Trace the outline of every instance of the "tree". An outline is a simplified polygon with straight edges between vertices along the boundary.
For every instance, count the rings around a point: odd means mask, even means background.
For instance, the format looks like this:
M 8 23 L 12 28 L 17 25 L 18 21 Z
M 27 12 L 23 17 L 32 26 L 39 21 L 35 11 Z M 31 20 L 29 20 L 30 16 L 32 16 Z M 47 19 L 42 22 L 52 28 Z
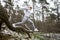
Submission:
M 43 11 L 44 13 L 43 9 L 46 9 L 47 12 L 48 9 L 43 5 L 48 4 L 50 4 L 45 0 L 39 0 L 39 4 L 40 2 L 42 6 L 42 21 L 44 21 L 44 14 Z
M 33 4 L 33 20 L 35 25 L 35 21 L 34 14 L 35 14 L 34 10 L 34 6 L 36 1 L 34 0 L 32 0 Z
M 59 19 L 60 15 L 59 12 L 60 14 L 59 9 L 60 9 L 59 6 L 60 5 L 59 0 L 55 0 L 57 1 L 54 1 L 54 4 L 56 8 L 54 9 L 58 12 L 56 12 L 57 14 L 57 22 L 60 22 L 60 17 Z
M 17 32 L 23 32 L 27 33 L 30 38 L 30 34 L 28 34 L 32 32 L 30 31 L 25 29 L 24 27 L 18 28 L 13 27 L 12 23 L 11 22 L 10 20 L 9 22 L 9 16 L 11 16 L 7 14 L 11 12 L 7 12 L 7 11 L 0 3 L 0 20 L 1 18 L 0 23 L 0 29 L 3 22 L 4 23 L 5 23 L 10 30 Z M 9 1 L 10 1 L 11 0 L 9 0 Z M 9 5 L 9 7 L 10 7 L 10 6 Z M 11 10 L 10 9 L 10 11 L 11 11 Z

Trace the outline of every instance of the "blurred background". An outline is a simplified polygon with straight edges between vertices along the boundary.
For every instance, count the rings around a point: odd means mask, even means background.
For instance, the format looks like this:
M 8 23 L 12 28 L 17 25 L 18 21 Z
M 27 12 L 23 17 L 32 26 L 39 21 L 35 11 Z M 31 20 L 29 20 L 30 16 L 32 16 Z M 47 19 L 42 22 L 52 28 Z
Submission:
M 24 13 L 23 10 L 20 10 L 20 7 L 25 5 L 24 2 L 27 1 L 28 4 L 31 5 L 33 8 L 31 11 L 33 13 L 31 14 L 30 19 L 33 21 L 36 27 L 40 31 L 35 34 L 33 34 L 33 36 L 32 36 L 33 38 L 32 39 L 29 39 L 29 40 L 43 40 L 46 39 L 46 40 L 54 40 L 55 39 L 55 40 L 60 40 L 60 38 L 59 38 L 60 36 L 56 36 L 59 35 L 60 32 L 60 0 L 0 0 L 0 3 L 7 11 L 10 17 L 9 17 L 9 20 L 12 23 L 20 22 L 22 19 L 23 16 L 24 16 Z M 40 34 L 43 34 L 44 37 L 46 36 L 48 36 L 48 38 L 44 38 L 44 39 L 42 39 L 41 37 L 37 35 L 37 33 L 40 35 Z M 34 39 L 34 35 L 38 37 L 37 39 Z M 30 26 L 30 23 L 27 22 L 27 25 Z M 58 34 L 55 34 L 55 33 L 58 33 Z M 24 40 L 24 39 L 21 39 L 21 40 Z M 14 40 L 13 38 L 12 40 Z M 4 30 L 6 32 L 7 30 L 6 31 Z M 10 32 L 13 33 L 13 32 Z M 45 34 L 47 34 L 45 35 Z M 55 38 L 55 37 L 57 37 Z M 48 39 L 48 38 L 50 38 Z M 24 5 L 23 5 L 24 4 Z M 3 26 L 3 25 L 2 25 Z M 9 33 L 9 32 L 8 32 Z M 53 35 L 54 34 L 54 35 Z M 52 36 L 51 35 L 52 35 Z M 53 38 L 52 38 L 53 37 Z M 59 39 L 58 38 L 59 38 Z M 27 40 L 28 40 L 28 39 Z

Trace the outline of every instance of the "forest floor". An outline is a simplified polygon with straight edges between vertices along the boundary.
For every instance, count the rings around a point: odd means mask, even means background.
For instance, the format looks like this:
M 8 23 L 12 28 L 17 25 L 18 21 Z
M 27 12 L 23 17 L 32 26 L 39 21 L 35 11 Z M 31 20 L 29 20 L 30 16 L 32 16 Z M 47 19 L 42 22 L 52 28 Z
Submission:
M 22 34 L 22 33 L 16 33 L 16 32 L 13 32 L 9 30 L 9 32 L 5 30 L 4 30 L 2 33 L 0 33 L 0 40 L 60 40 L 60 34 L 59 33 L 43 33 L 43 32 L 33 32 L 33 33 L 31 33 L 31 38 L 26 38 L 27 36 L 26 34 Z M 6 31 L 6 33 L 4 31 Z M 10 33 L 9 33 L 10 32 Z

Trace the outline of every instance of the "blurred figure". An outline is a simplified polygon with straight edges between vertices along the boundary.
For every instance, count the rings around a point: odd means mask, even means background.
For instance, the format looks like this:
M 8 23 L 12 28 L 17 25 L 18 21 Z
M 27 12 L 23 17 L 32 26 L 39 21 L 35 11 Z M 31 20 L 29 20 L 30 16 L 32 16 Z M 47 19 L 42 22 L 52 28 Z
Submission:
M 34 30 L 32 31 L 36 31 L 35 26 L 32 20 L 29 18 L 32 13 L 32 11 L 31 13 L 32 7 L 28 5 L 26 1 L 24 2 L 25 4 L 25 6 L 19 8 L 22 10 L 23 10 L 25 15 L 24 16 L 21 22 L 14 23 L 13 25 L 15 26 L 19 24 L 20 25 L 24 25 L 27 21 L 31 23 L 32 25 L 32 30 L 29 29 L 27 26 L 27 28 L 31 31 Z

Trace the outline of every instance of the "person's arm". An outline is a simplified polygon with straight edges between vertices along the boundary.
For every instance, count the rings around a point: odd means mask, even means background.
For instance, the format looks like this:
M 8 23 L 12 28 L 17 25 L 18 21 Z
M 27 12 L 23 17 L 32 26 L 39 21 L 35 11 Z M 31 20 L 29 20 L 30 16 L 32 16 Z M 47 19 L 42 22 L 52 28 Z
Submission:
M 27 10 L 29 8 L 25 7 L 20 7 L 20 10 Z

